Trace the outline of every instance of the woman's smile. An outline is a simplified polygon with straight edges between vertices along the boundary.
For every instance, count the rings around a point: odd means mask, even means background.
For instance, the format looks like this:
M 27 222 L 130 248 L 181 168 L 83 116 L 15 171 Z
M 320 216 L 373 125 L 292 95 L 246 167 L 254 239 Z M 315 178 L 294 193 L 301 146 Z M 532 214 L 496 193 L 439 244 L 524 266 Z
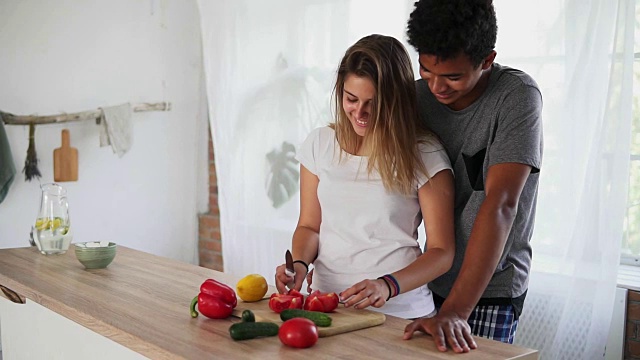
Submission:
M 376 92 L 373 82 L 367 77 L 360 77 L 354 74 L 348 74 L 345 79 L 344 84 L 344 91 L 342 105 L 347 116 L 350 121 L 355 132 L 360 136 L 364 136 L 366 129 L 369 125 L 372 109 L 372 103 L 375 96 Z

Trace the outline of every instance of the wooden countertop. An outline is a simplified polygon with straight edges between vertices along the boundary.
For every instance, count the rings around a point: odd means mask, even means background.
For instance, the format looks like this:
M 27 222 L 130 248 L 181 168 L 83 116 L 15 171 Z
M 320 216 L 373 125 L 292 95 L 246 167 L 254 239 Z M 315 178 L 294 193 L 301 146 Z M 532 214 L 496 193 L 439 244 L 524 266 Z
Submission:
M 77 261 L 72 245 L 66 255 L 43 256 L 33 247 L 0 250 L 0 284 L 33 301 L 93 331 L 152 359 L 198 359 L 250 357 L 265 359 L 298 359 L 302 356 L 316 358 L 400 358 L 419 357 L 433 359 L 538 359 L 537 351 L 480 338 L 476 338 L 479 348 L 467 354 L 441 353 L 429 337 L 418 333 L 409 341 L 402 340 L 402 331 L 409 321 L 389 316 L 384 325 L 319 339 L 314 347 L 302 351 L 282 345 L 277 337 L 257 339 L 235 342 L 229 338 L 228 327 L 239 319 L 211 320 L 201 315 L 195 319 L 190 317 L 189 305 L 192 299 L 199 291 L 200 284 L 207 278 L 214 278 L 229 284 L 235 284 L 240 277 L 227 274 L 120 246 L 115 259 L 106 269 L 87 270 Z

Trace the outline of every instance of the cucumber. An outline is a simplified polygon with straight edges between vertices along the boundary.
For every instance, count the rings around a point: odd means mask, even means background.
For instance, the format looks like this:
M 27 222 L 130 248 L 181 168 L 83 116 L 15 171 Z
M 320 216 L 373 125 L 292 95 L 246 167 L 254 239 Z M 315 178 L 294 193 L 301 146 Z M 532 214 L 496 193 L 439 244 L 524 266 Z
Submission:
M 251 339 L 259 337 L 263 337 L 274 336 L 278 335 L 279 327 L 277 324 L 269 322 L 238 322 L 240 323 L 235 323 L 230 326 L 229 331 L 230 335 L 233 340 L 244 340 Z
M 331 326 L 332 321 L 331 317 L 321 312 L 296 309 L 284 309 L 280 314 L 280 318 L 284 321 L 297 317 L 301 317 L 306 318 L 311 320 L 318 326 L 323 327 L 327 327 Z
M 255 316 L 253 312 L 251 310 L 247 309 L 242 312 L 241 318 L 243 322 L 255 322 Z

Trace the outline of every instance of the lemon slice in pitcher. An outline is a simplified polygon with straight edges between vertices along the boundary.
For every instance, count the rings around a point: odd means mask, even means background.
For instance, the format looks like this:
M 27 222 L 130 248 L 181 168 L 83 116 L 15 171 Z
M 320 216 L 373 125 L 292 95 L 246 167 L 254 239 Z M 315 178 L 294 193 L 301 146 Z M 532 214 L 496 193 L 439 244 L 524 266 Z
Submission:
M 35 226 L 37 230 L 43 230 L 48 229 L 49 225 L 49 219 L 45 218 L 38 218 L 36 221 Z
M 55 230 L 59 228 L 62 224 L 62 218 L 57 217 L 51 221 L 51 226 L 50 224 L 51 230 Z

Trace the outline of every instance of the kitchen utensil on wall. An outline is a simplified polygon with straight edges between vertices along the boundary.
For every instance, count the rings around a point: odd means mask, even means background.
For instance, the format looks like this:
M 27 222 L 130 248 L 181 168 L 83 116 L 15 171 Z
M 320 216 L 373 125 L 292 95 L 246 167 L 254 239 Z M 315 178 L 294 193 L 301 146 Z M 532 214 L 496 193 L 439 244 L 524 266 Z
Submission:
M 24 167 L 22 171 L 25 175 L 25 180 L 30 181 L 34 178 L 40 178 L 41 174 L 37 166 L 38 164 L 38 160 L 35 145 L 35 124 L 30 122 L 29 127 L 29 143 Z
M 76 148 L 70 147 L 70 137 L 68 129 L 63 129 L 61 135 L 61 147 L 54 150 L 54 181 L 59 182 L 78 181 L 78 152 Z
M 67 192 L 65 188 L 55 183 L 51 183 L 41 185 L 41 198 L 40 209 L 36 220 L 35 225 L 32 229 L 35 243 L 41 253 L 46 255 L 57 254 L 65 254 L 69 247 L 72 239 L 72 234 L 70 225 L 69 208 L 67 200 Z

